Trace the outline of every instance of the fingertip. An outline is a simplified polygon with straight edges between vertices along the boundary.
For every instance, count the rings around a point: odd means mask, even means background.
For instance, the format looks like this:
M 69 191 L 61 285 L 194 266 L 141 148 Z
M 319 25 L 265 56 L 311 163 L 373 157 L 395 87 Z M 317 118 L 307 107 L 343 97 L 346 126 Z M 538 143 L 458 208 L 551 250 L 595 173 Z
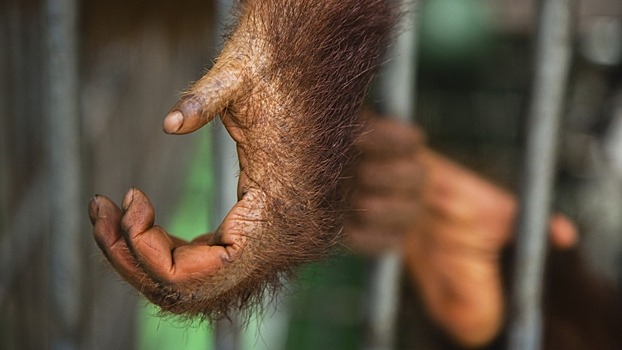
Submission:
M 195 94 L 188 94 L 180 99 L 165 118 L 163 124 L 163 130 L 169 134 L 186 134 L 197 130 L 211 120 L 216 115 L 213 113 L 204 114 L 205 101 L 203 97 Z
M 91 221 L 93 225 L 93 235 L 98 245 L 102 250 L 106 250 L 110 246 L 117 240 L 120 235 L 119 230 L 119 223 L 121 219 L 121 211 L 114 203 L 104 196 L 96 195 L 91 198 L 89 205 L 89 213 Z
M 364 153 L 374 156 L 381 156 L 386 159 L 388 157 L 401 157 L 412 154 L 421 148 L 424 144 L 424 139 L 423 132 L 418 128 L 399 121 L 386 118 L 376 118 L 368 124 L 366 132 L 357 141 L 357 147 Z
M 126 194 L 123 199 L 122 203 L 122 207 L 123 211 L 127 211 L 134 199 L 134 195 L 136 190 L 135 188 L 131 188 Z
M 89 202 L 88 210 L 89 214 L 89 218 L 91 222 L 92 225 L 95 225 L 96 219 L 98 218 L 99 212 L 99 206 L 98 199 L 99 195 L 95 194 L 96 195 L 92 196 Z
M 143 232 L 154 224 L 155 214 L 151 203 L 148 198 L 143 192 L 136 188 L 131 188 L 124 197 L 122 206 L 124 212 L 122 220 L 122 227 L 125 232 L 131 235 L 135 235 Z
M 151 204 L 149 198 L 144 192 L 139 189 L 135 187 L 132 187 L 127 193 L 124 199 L 125 202 L 127 199 L 127 206 L 128 208 L 134 204 L 139 205 L 146 204 L 150 206 Z
M 173 110 L 165 117 L 163 125 L 163 129 L 165 133 L 171 134 L 175 134 L 183 127 L 184 117 L 182 112 L 178 110 Z
M 103 219 L 107 218 L 112 215 L 120 215 L 120 210 L 111 200 L 104 196 L 97 194 L 90 198 L 89 205 L 89 216 L 92 223 L 94 226 L 98 219 Z
M 560 214 L 554 216 L 551 220 L 550 225 L 550 233 L 552 242 L 555 247 L 559 249 L 568 249 L 572 248 L 576 246 L 578 241 L 578 233 L 576 227 L 572 222 L 572 221 L 565 216 Z

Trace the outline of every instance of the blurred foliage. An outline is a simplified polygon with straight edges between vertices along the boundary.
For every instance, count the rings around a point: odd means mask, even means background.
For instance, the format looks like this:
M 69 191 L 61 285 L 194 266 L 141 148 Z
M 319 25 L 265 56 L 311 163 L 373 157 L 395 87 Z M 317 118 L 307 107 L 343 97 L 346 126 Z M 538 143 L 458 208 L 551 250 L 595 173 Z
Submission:
M 292 297 L 291 319 L 286 349 L 308 350 L 317 349 L 361 349 L 365 338 L 364 317 L 365 289 L 367 281 L 367 266 L 368 262 L 364 257 L 353 255 L 341 255 L 323 263 L 311 264 L 300 271 L 300 284 Z
M 486 54 L 491 39 L 494 31 L 490 10 L 484 2 L 473 0 L 429 0 L 422 3 L 419 15 L 420 21 L 419 27 L 420 33 L 421 57 L 424 61 L 428 60 L 447 65 L 463 65 Z

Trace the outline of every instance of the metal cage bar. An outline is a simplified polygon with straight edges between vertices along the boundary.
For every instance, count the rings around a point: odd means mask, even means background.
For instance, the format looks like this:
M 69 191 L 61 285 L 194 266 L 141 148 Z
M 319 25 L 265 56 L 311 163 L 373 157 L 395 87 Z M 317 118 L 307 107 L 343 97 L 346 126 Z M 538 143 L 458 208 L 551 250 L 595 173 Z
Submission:
M 509 338 L 509 349 L 516 350 L 540 349 L 542 345 L 542 319 L 541 304 L 543 278 L 547 243 L 547 227 L 550 211 L 558 136 L 559 124 L 563 111 L 572 47 L 572 22 L 573 0 L 541 0 L 539 16 L 535 57 L 535 72 L 531 102 L 528 118 L 527 140 L 524 167 L 523 185 L 519 218 L 514 279 L 514 288 L 512 295 L 512 309 Z
M 400 24 L 400 32 L 390 53 L 389 62 L 385 68 L 378 83 L 382 102 L 381 109 L 393 118 L 404 121 L 410 121 L 414 120 L 416 95 L 415 89 L 416 65 L 416 3 L 411 0 L 398 0 L 404 15 Z M 403 259 L 400 253 L 396 251 L 386 253 L 374 261 L 369 276 L 369 297 L 368 320 L 369 332 L 364 345 L 365 350 L 386 350 L 395 348 L 395 341 L 397 333 L 397 327 Z
M 47 125 L 47 151 L 49 175 L 50 207 L 49 256 L 49 274 L 51 317 L 57 331 L 52 335 L 52 349 L 74 349 L 80 347 L 77 343 L 80 311 L 80 293 L 81 289 L 80 276 L 80 251 L 81 223 L 84 210 L 81 198 L 82 183 L 78 99 L 78 65 L 77 4 L 76 0 L 48 0 L 44 2 L 46 64 L 45 69 L 45 86 Z

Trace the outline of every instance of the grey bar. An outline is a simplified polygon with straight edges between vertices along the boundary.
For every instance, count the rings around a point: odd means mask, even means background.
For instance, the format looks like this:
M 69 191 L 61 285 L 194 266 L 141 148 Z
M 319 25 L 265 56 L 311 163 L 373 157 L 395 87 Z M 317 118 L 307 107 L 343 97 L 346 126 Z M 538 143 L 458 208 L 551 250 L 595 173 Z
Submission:
M 80 135 L 79 130 L 77 34 L 77 4 L 75 0 L 45 0 L 44 34 L 46 54 L 45 61 L 45 108 L 47 120 L 47 152 L 49 171 L 50 227 L 49 236 L 49 279 L 52 326 L 53 326 L 51 349 L 78 349 L 77 339 L 80 313 L 79 309 L 81 297 L 79 242 L 81 233 L 81 223 L 84 218 L 84 205 L 81 194 Z
M 400 285 L 402 270 L 402 256 L 397 252 L 384 253 L 385 254 L 374 261 L 369 276 L 369 291 L 368 318 L 367 323 L 369 328 L 369 332 L 366 336 L 363 348 L 366 350 L 389 350 L 395 348 L 395 341 L 397 334 L 397 324 L 400 293 Z
M 395 41 L 390 51 L 388 61 L 381 74 L 378 84 L 380 88 L 382 109 L 388 114 L 397 119 L 404 121 L 413 121 L 416 102 L 416 74 L 417 58 L 416 47 L 417 43 L 416 22 L 416 14 L 418 1 L 410 0 L 392 0 L 401 2 L 401 10 L 404 14 L 402 21 L 398 26 L 399 35 L 395 39 Z
M 559 123 L 563 112 L 572 45 L 572 26 L 573 0 L 542 0 L 540 6 L 535 63 L 535 75 L 528 123 L 527 140 L 524 169 L 524 180 L 518 226 L 516 261 L 509 339 L 509 350 L 535 350 L 542 348 L 542 317 L 541 304 L 543 276 L 547 246 L 547 234 L 558 140 Z
M 390 116 L 399 120 L 406 121 L 414 121 L 416 98 L 415 86 L 416 64 L 416 3 L 411 0 L 396 0 L 401 2 L 402 9 L 404 16 L 399 26 L 400 32 L 389 54 L 389 60 L 387 65 L 381 73 L 379 83 L 382 104 L 381 109 Z M 369 332 L 365 338 L 364 350 L 387 350 L 395 348 L 396 344 L 398 313 L 399 307 L 403 258 L 399 252 L 393 251 L 384 254 L 372 262 L 368 283 L 369 303 L 368 307 L 367 322 Z

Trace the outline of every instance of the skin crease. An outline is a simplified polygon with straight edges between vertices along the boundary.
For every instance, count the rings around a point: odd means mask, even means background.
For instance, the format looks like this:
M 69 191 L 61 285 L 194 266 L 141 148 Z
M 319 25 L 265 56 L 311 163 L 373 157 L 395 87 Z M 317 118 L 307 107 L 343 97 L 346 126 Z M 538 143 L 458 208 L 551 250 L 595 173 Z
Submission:
M 349 244 L 356 249 L 373 254 L 389 249 L 401 249 L 405 257 L 408 273 L 413 284 L 417 287 L 432 320 L 457 343 L 468 348 L 483 346 L 495 338 L 503 326 L 504 304 L 500 259 L 502 251 L 511 241 L 517 206 L 515 196 L 481 178 L 472 172 L 425 147 L 423 137 L 419 130 L 389 119 L 370 119 L 368 130 L 359 141 L 360 161 L 356 166 L 350 187 L 355 189 L 351 195 L 353 208 L 345 226 Z M 569 249 L 577 244 L 577 233 L 574 225 L 567 218 L 555 214 L 550 220 L 550 236 L 553 246 L 559 249 Z
M 344 202 L 337 190 L 337 184 L 360 130 L 359 109 L 372 76 L 389 42 L 397 15 L 390 2 L 382 0 L 329 0 L 308 2 L 291 0 L 246 0 L 237 5 L 237 22 L 213 68 L 186 92 L 164 120 L 164 131 L 171 134 L 185 134 L 197 130 L 219 115 L 236 144 L 240 167 L 237 203 L 215 231 L 188 242 L 178 239 L 156 225 L 154 209 L 146 195 L 136 188 L 127 192 L 120 209 L 107 197 L 95 195 L 88 206 L 95 240 L 113 267 L 133 286 L 165 312 L 195 316 L 212 320 L 224 317 L 232 310 L 247 310 L 263 299 L 263 294 L 277 290 L 283 277 L 288 277 L 299 264 L 322 258 L 337 240 Z

